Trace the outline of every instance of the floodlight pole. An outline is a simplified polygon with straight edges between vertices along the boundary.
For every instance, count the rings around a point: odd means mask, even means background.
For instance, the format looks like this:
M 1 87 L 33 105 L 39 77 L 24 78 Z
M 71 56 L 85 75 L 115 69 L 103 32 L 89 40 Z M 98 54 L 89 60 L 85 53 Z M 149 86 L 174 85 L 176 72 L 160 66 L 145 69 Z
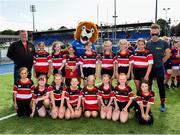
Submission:
M 166 20 L 165 27 L 165 36 L 169 35 L 168 34 L 168 29 L 167 31 L 168 26 L 167 13 L 169 9 L 170 11 L 170 8 L 163 8 L 163 9 L 165 12 L 165 22 Z
M 114 17 L 113 15 L 114 21 L 114 42 L 116 45 L 116 19 L 118 16 L 116 14 L 116 0 L 114 0 Z
M 156 0 L 156 3 L 155 8 L 156 6 L 155 11 L 155 23 L 157 23 L 157 18 L 158 6 L 158 0 Z
M 30 5 L 30 11 L 32 12 L 33 18 L 33 32 L 35 32 L 35 25 L 34 12 L 36 12 L 36 10 L 35 5 Z

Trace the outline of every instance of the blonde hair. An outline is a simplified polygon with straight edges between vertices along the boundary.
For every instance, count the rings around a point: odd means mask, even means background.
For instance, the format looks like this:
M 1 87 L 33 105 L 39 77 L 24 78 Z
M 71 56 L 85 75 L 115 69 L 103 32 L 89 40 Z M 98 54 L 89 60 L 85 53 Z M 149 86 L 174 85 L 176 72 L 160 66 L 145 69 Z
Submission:
M 159 25 L 154 23 L 154 24 L 151 25 L 151 29 L 160 29 L 160 26 Z
M 124 43 L 124 44 L 128 44 L 128 41 L 126 39 L 122 39 L 120 40 L 119 41 L 119 45 L 120 45 Z
M 52 44 L 52 52 L 56 52 L 55 51 L 54 49 L 56 45 L 59 45 L 61 49 L 61 46 L 65 45 L 64 44 L 63 42 L 59 41 L 54 41 Z

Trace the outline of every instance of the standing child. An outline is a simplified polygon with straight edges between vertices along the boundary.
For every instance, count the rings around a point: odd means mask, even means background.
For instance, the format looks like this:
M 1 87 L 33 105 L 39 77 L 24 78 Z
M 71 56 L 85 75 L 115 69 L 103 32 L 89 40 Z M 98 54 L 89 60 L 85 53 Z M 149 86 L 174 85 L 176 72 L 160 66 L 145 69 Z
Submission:
M 149 82 L 145 80 L 143 81 L 142 81 L 141 85 L 141 89 L 142 90 L 138 91 L 138 97 L 136 99 L 137 103 L 135 109 L 136 107 L 136 112 L 135 110 L 136 116 L 140 124 L 149 124 L 149 125 L 153 124 L 153 116 L 151 110 L 151 105 L 154 104 L 154 92 L 150 90 L 150 88 L 148 83 Z
M 102 77 L 102 84 L 99 88 L 98 96 L 100 101 L 101 105 L 100 115 L 101 119 L 105 119 L 106 117 L 109 121 L 111 119 L 112 115 L 112 109 L 113 93 L 113 86 L 109 83 L 111 82 L 110 77 L 108 74 L 103 74 Z
M 81 88 L 77 85 L 79 85 L 79 82 L 77 78 L 72 78 L 70 83 L 71 83 L 70 87 L 68 87 L 65 93 L 65 97 L 67 102 L 67 108 L 65 114 L 65 118 L 68 119 L 78 118 L 80 117 L 82 112 L 81 103 L 81 95 L 80 97 Z
M 57 42 L 57 41 L 53 43 L 52 48 L 52 60 L 53 74 L 60 73 L 61 73 L 64 78 L 65 74 L 65 70 L 63 60 L 64 56 L 63 58 L 63 53 L 61 53 L 61 45 L 63 45 L 63 43 L 61 42 Z
M 120 50 L 118 52 L 116 56 L 116 64 L 117 62 L 116 67 L 116 78 L 118 78 L 118 74 L 123 73 L 125 73 L 126 74 L 128 79 L 130 79 L 131 69 L 131 63 L 130 58 L 132 55 L 131 51 L 129 50 L 128 49 L 128 41 L 125 39 L 123 39 L 119 41 Z
M 180 87 L 180 41 L 176 40 L 173 42 L 173 47 L 171 51 L 171 55 L 172 53 L 171 57 L 172 67 L 173 73 L 173 77 L 171 78 L 172 80 L 171 87 L 174 88 L 176 87 L 175 82 L 175 77 L 177 81 L 177 87 Z
M 81 91 L 82 99 L 82 103 L 84 112 L 84 116 L 87 118 L 91 117 L 91 116 L 95 118 L 96 117 L 98 116 L 99 107 L 98 104 L 98 99 L 97 95 L 98 91 L 97 87 L 95 85 L 95 76 L 93 75 L 89 75 L 87 78 L 87 85 L 84 87 L 82 93 Z
M 88 79 L 86 78 L 90 75 L 95 75 L 96 70 L 97 54 L 93 49 L 92 51 L 92 44 L 91 42 L 87 42 L 85 45 L 85 49 L 86 49 L 84 53 L 80 56 L 80 64 L 81 78 Z
M 15 83 L 13 91 L 14 95 L 14 107 L 17 111 L 17 115 L 20 116 L 30 116 L 31 112 L 31 108 L 30 105 L 32 96 L 32 92 L 34 89 L 33 81 L 27 78 L 28 74 L 28 69 L 25 67 L 23 67 L 19 69 L 20 80 L 19 81 Z
M 52 104 L 52 111 L 51 116 L 54 120 L 55 119 L 58 117 L 61 119 L 63 119 L 65 115 L 64 99 L 63 97 L 62 99 L 62 94 L 65 89 L 65 85 L 63 83 L 63 79 L 61 74 L 55 74 L 54 77 L 54 79 L 51 86 L 52 92 L 50 92 L 50 96 Z
M 64 63 L 66 63 L 65 66 L 65 73 L 66 81 L 65 81 L 68 88 L 70 86 L 70 82 L 72 78 L 77 78 L 78 76 L 78 69 L 77 67 L 78 63 L 77 65 L 78 61 L 78 56 L 76 55 L 74 47 L 71 45 L 70 46 L 69 44 L 68 49 L 69 54 L 66 55 L 64 59 Z
M 134 95 L 132 91 L 131 87 L 130 87 L 126 84 L 127 82 L 127 77 L 125 73 L 120 73 L 118 79 L 119 84 L 115 87 L 114 92 L 114 98 L 115 108 L 112 115 L 112 119 L 113 121 L 117 121 L 119 119 L 121 123 L 126 123 L 128 119 L 128 115 L 130 110 L 130 106 L 132 105 L 132 100 L 133 102 Z
M 32 112 L 30 116 L 31 117 L 33 117 L 35 113 L 35 112 L 37 108 L 38 114 L 41 117 L 45 117 L 46 115 L 46 109 L 49 109 L 50 105 L 49 92 L 52 91 L 49 86 L 49 85 L 46 84 L 47 80 L 45 75 L 40 75 L 38 79 L 38 84 L 34 91 L 32 98 Z
M 141 39 L 138 39 L 137 43 L 137 47 L 132 57 L 131 56 L 132 66 L 133 70 L 134 80 L 136 86 L 137 92 L 140 88 L 140 84 L 143 79 L 145 80 L 149 80 L 149 75 L 151 71 L 153 62 L 153 57 L 145 47 L 146 46 L 145 44 L 145 40 L 143 38 L 139 38 Z
M 115 55 L 112 51 L 112 45 L 111 41 L 105 41 L 104 44 L 104 52 L 101 56 L 101 75 L 106 74 L 107 74 L 112 78 L 116 77 L 115 76 Z
M 34 57 L 34 76 L 35 78 L 39 78 L 40 75 L 44 75 L 48 78 L 50 77 L 51 73 L 51 57 L 49 53 L 45 50 L 45 44 L 44 42 L 40 42 L 38 45 L 39 50 L 36 53 Z

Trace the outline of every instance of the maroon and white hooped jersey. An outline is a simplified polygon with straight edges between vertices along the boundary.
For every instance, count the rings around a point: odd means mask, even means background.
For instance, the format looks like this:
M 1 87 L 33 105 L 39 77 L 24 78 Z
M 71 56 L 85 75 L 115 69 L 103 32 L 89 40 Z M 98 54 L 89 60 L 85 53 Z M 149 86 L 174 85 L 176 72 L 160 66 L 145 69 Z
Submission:
M 80 95 L 81 91 L 81 88 L 78 87 L 76 90 L 72 90 L 69 86 L 65 91 L 65 98 L 68 99 L 72 107 L 73 106 L 77 106 L 79 97 L 82 97 L 82 95 Z
M 97 53 L 94 51 L 93 50 L 91 54 L 87 54 L 85 51 L 80 57 L 80 61 L 78 62 L 82 65 L 84 66 L 82 67 L 89 68 L 87 67 L 94 68 L 96 67 L 97 57 Z
M 81 92 L 81 94 L 80 94 L 84 100 L 84 107 L 86 111 L 86 109 L 89 110 L 93 110 L 91 111 L 96 110 L 98 110 L 99 109 L 98 104 L 98 96 L 97 95 L 98 91 L 97 87 L 93 86 L 95 87 L 91 90 L 88 89 L 86 85 Z
M 143 106 L 146 107 L 148 103 L 153 104 L 154 104 L 154 100 L 155 100 L 154 96 L 154 92 L 152 91 L 150 91 L 148 95 L 143 94 L 142 91 L 140 92 L 138 92 L 136 99 L 137 103 L 140 104 L 138 103 L 143 103 Z
M 46 85 L 43 91 L 40 91 L 38 86 L 35 88 L 33 93 L 32 98 L 34 100 L 38 98 L 39 97 L 45 96 L 51 92 L 53 91 L 52 87 L 51 87 L 48 85 Z
M 148 52 L 147 50 L 143 51 L 140 51 L 136 50 L 131 58 L 132 64 L 133 62 L 133 67 L 136 68 L 146 68 L 149 66 L 147 65 L 153 64 L 153 55 L 149 53 Z
M 40 51 L 36 52 L 35 56 L 34 57 L 34 68 L 36 72 L 45 73 L 47 73 L 49 69 L 49 62 L 53 61 L 52 60 L 51 57 L 49 53 L 45 51 L 43 52 L 38 52 Z
M 134 95 L 131 88 L 128 86 L 127 86 L 123 89 L 121 89 L 117 86 L 116 86 L 113 91 L 114 93 L 114 99 L 115 97 L 117 101 L 120 102 L 127 102 L 135 97 L 134 96 Z
M 129 67 L 129 66 L 131 63 L 130 59 L 132 56 L 132 55 L 131 51 L 127 50 L 126 53 L 122 54 L 124 53 L 121 53 L 121 51 L 118 51 L 117 55 L 116 53 L 116 60 L 115 60 L 118 65 L 118 67 Z
M 58 89 L 57 89 L 55 85 L 51 85 L 50 88 L 51 86 L 50 90 L 53 90 L 50 92 L 53 92 L 54 98 L 54 100 L 58 100 L 57 101 L 61 100 L 63 90 L 64 92 L 66 88 L 64 85 L 65 84 L 61 84 Z
M 73 67 L 77 66 L 77 65 L 79 61 L 79 59 L 77 55 L 72 56 L 68 54 L 63 57 L 65 57 L 63 61 L 65 63 L 67 63 L 65 64 L 71 67 Z M 73 72 L 72 73 L 71 69 L 66 69 L 66 73 L 65 74 L 66 78 L 69 78 L 78 77 L 78 69 L 77 69 Z
M 101 61 L 102 68 L 107 69 L 113 69 L 114 64 L 116 57 L 115 59 L 115 55 L 113 52 L 110 54 L 102 54 L 100 58 L 100 63 Z
M 28 82 L 22 82 L 20 79 L 19 81 L 15 83 L 13 90 L 13 93 L 16 93 L 16 99 L 19 100 L 27 100 L 32 98 L 32 92 L 33 92 L 35 87 L 33 81 L 31 80 L 26 81 Z
M 53 68 L 58 69 L 62 66 L 64 58 L 63 54 L 60 52 L 58 54 L 52 53 L 52 64 Z

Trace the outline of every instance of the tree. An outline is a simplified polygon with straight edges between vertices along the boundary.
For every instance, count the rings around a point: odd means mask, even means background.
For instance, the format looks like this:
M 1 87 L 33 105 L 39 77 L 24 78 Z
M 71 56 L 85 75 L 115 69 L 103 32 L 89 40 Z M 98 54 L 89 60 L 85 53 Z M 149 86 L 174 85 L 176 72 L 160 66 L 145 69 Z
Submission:
M 177 26 L 172 25 L 170 31 L 170 35 L 173 36 L 175 35 L 175 27 Z
M 167 24 L 166 20 L 165 20 L 161 18 L 157 20 L 157 24 L 160 25 L 161 31 L 160 36 L 164 36 L 165 34 L 165 28 L 167 25 Z
M 10 30 L 12 29 L 8 29 L 3 31 L 0 33 L 3 35 L 16 35 L 16 31 Z
M 180 22 L 177 26 L 176 24 L 175 31 L 175 36 L 180 36 Z

